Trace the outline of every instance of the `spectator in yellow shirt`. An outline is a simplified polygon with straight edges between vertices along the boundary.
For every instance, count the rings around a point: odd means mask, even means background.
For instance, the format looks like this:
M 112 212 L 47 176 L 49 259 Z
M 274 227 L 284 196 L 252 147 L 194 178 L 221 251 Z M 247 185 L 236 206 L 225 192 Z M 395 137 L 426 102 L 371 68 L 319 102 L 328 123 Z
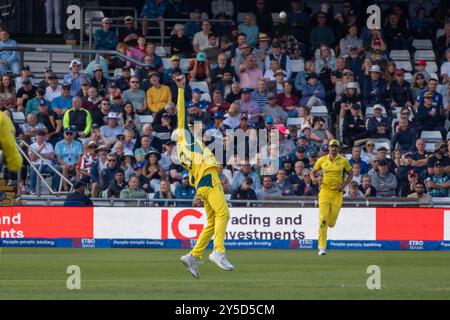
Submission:
M 149 73 L 148 77 L 149 77 L 152 86 L 147 92 L 147 100 L 148 108 L 153 115 L 164 108 L 165 105 L 172 102 L 172 97 L 171 92 L 169 87 L 160 83 L 159 74 L 155 71 Z

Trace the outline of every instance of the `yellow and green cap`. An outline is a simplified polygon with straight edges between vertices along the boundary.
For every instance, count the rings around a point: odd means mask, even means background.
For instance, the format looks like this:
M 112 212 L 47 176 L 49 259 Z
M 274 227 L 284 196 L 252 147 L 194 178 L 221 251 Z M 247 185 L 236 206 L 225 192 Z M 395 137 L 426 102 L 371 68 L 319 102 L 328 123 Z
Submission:
M 333 139 L 329 142 L 329 146 L 331 146 L 335 145 L 339 147 L 340 146 L 340 142 L 338 140 L 334 139 Z

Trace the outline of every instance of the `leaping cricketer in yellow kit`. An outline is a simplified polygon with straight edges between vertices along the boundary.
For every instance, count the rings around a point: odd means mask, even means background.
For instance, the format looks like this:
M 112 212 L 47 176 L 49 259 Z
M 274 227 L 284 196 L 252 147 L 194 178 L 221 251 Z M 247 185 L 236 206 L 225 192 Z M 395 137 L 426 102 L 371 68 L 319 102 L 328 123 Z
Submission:
M 319 256 L 326 255 L 327 233 L 328 227 L 332 228 L 335 226 L 343 201 L 343 191 L 347 185 L 351 182 L 353 177 L 352 168 L 348 160 L 339 154 L 338 151 L 340 144 L 338 140 L 333 139 L 329 143 L 329 154 L 322 157 L 316 162 L 310 174 L 312 180 L 317 182 L 317 173 L 322 169 L 322 183 L 318 198 L 319 204 L 319 233 L 318 240 Z M 345 172 L 347 176 L 344 182 L 344 176 Z
M 214 234 L 214 250 L 209 256 L 209 260 L 213 262 L 226 271 L 232 271 L 234 268 L 225 256 L 225 248 L 224 243 L 226 230 L 229 218 L 229 211 L 221 182 L 219 177 L 219 173 L 221 169 L 216 160 L 214 155 L 201 141 L 197 140 L 189 130 L 188 125 L 184 97 L 184 91 L 186 80 L 183 75 L 177 78 L 178 91 L 177 114 L 178 118 L 177 139 L 177 153 L 182 165 L 189 173 L 190 184 L 196 188 L 197 195 L 203 203 L 206 210 L 207 218 L 207 226 L 203 229 L 195 246 L 191 252 L 180 259 L 188 270 L 195 278 L 199 278 L 198 264 L 197 260 L 202 259 L 203 253 L 210 241 Z

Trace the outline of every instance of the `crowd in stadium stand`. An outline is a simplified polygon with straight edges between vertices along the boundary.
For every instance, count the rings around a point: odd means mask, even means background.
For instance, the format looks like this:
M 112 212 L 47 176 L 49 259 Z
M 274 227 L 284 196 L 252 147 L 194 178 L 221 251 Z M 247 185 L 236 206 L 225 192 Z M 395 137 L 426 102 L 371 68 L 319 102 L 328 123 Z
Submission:
M 317 12 L 310 12 L 299 0 L 295 0 L 273 21 L 264 0 L 255 0 L 255 11 L 246 15 L 242 23 L 229 24 L 224 21 L 236 16 L 231 0 L 212 1 L 210 17 L 224 22 L 212 22 L 198 9 L 187 10 L 182 1 L 147 0 L 140 16 L 150 19 L 137 29 L 133 17 L 125 17 L 118 36 L 111 26 L 112 20 L 104 17 L 101 29 L 94 33 L 95 50 L 115 50 L 151 66 L 140 67 L 119 58 L 104 55 L 84 67 L 82 61 L 72 60 L 63 79 L 58 78 L 50 68 L 43 70 L 46 79 L 36 84 L 27 65 L 20 70 L 17 52 L 0 52 L 0 107 L 3 112 L 25 112 L 25 124 L 16 125 L 17 137 L 24 140 L 47 161 L 41 166 L 42 161 L 33 151 L 27 151 L 34 166 L 41 168 L 41 172 L 53 177 L 52 186 L 56 191 L 61 181 L 49 166 L 55 166 L 68 180 L 85 182 L 92 197 L 143 198 L 152 192 L 155 199 L 194 199 L 195 192 L 184 169 L 170 157 L 176 145 L 170 136 L 177 126 L 176 104 L 178 92 L 175 77 L 184 74 L 192 85 L 185 90 L 189 126 L 200 121 L 204 134 L 226 147 L 230 141 L 224 133 L 228 130 L 257 131 L 263 129 L 279 131 L 279 170 L 270 175 L 260 173 L 270 145 L 260 151 L 254 159 L 231 157 L 225 158 L 221 177 L 225 191 L 232 199 L 253 200 L 276 196 L 316 196 L 321 188 L 310 180 L 309 173 L 317 159 L 328 152 L 328 140 L 338 137 L 353 167 L 354 179 L 345 192 L 345 197 L 407 197 L 426 202 L 432 197 L 449 197 L 450 145 L 448 138 L 450 102 L 450 6 L 431 11 L 429 7 L 414 7 L 414 3 L 393 6 L 382 15 L 381 30 L 369 30 L 351 2 L 343 1 L 340 13 L 326 1 Z M 148 25 L 167 17 L 193 20 L 170 25 L 170 53 L 165 57 L 155 53 L 159 45 L 146 40 Z M 432 41 L 434 58 L 422 57 L 414 46 L 415 39 Z M 25 168 L 23 176 L 31 194 L 36 192 L 37 176 L 34 170 Z M 405 52 L 412 61 L 412 71 L 402 67 L 391 55 Z M 4 30 L 0 35 L 0 48 L 15 45 Z M 254 143 L 251 133 L 245 140 L 247 146 Z M 163 58 L 170 59 L 170 67 L 164 66 Z M 429 64 L 436 64 L 439 70 L 430 70 Z M 182 59 L 191 59 L 185 66 L 181 66 Z M 63 191 L 70 187 L 64 182 Z

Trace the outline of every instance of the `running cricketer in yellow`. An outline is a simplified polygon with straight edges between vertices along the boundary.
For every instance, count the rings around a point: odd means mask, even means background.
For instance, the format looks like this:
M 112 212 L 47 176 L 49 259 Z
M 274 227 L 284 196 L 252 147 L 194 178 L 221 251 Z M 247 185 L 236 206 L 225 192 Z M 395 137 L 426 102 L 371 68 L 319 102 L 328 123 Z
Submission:
M 335 226 L 343 201 L 343 191 L 347 185 L 351 182 L 353 177 L 352 168 L 348 160 L 339 154 L 338 151 L 340 144 L 338 140 L 333 139 L 329 143 L 329 154 L 322 157 L 316 162 L 310 174 L 312 180 L 317 182 L 317 173 L 322 170 L 322 181 L 318 199 L 319 203 L 319 233 L 318 240 L 319 256 L 326 255 L 327 233 L 328 227 L 332 228 Z M 344 173 L 348 174 L 344 182 Z
M 23 158 L 16 146 L 15 141 L 15 129 L 13 124 L 9 117 L 3 112 L 0 112 L 0 149 L 4 151 L 5 160 L 8 170 L 12 172 L 18 172 L 22 167 L 23 162 Z
M 214 250 L 209 256 L 209 260 L 213 262 L 226 271 L 232 271 L 234 268 L 225 256 L 225 248 L 224 243 L 226 230 L 229 218 L 229 211 L 220 179 L 219 174 L 221 168 L 217 162 L 213 153 L 200 141 L 195 138 L 189 129 L 187 121 L 187 115 L 184 98 L 184 91 L 186 80 L 183 75 L 177 78 L 178 91 L 177 114 L 178 119 L 177 138 L 177 151 L 181 164 L 189 173 L 190 184 L 195 187 L 197 196 L 202 202 L 206 210 L 207 220 L 207 226 L 203 229 L 195 246 L 191 252 L 180 259 L 188 270 L 195 278 L 199 279 L 198 260 L 202 259 L 203 253 L 210 241 L 214 234 Z

